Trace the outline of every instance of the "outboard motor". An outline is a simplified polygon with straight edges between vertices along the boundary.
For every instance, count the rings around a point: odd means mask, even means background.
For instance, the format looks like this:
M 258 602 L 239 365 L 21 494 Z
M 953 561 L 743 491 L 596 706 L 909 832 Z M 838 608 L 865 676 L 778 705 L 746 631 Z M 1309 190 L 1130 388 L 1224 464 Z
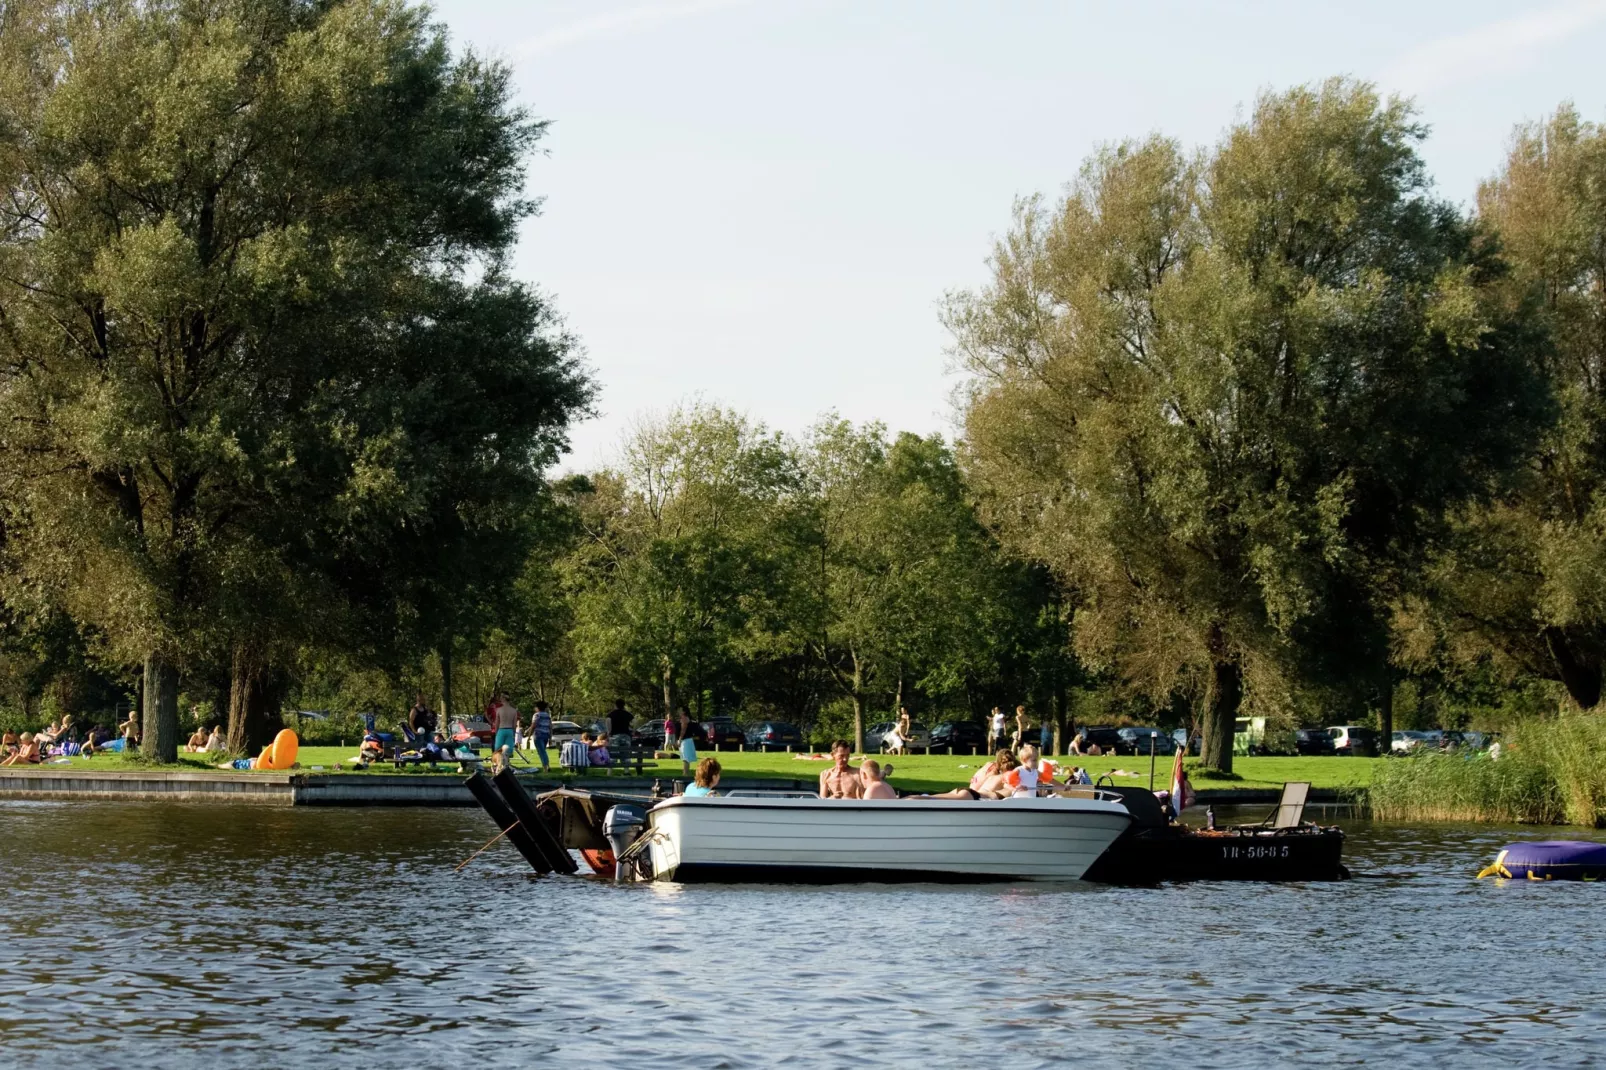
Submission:
M 646 813 L 642 807 L 630 804 L 619 804 L 609 809 L 604 816 L 603 829 L 616 860 L 622 859 L 625 853 L 642 835 L 646 825 Z M 626 880 L 626 862 L 616 862 L 615 880 Z M 633 871 L 638 867 L 633 865 L 629 867 Z

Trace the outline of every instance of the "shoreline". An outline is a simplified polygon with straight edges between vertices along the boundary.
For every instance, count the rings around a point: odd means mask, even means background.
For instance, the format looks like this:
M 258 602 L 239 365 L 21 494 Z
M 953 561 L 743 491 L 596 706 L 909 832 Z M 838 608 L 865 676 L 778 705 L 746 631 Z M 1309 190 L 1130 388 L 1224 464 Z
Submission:
M 156 770 L 146 771 L 108 771 L 10 768 L 0 772 L 0 800 L 101 799 L 127 801 L 166 801 L 279 806 L 397 806 L 452 807 L 477 805 L 458 774 L 310 773 L 265 773 Z M 521 773 L 520 780 L 531 790 L 542 791 L 562 787 L 585 788 L 649 795 L 654 781 L 667 782 L 669 777 L 590 776 L 561 778 Z M 1214 788 L 1197 790 L 1194 810 L 1209 805 L 1276 805 L 1278 790 L 1257 788 Z M 816 785 L 812 779 L 732 778 L 722 784 L 726 789 L 812 791 Z M 1312 789 L 1310 801 L 1317 817 L 1334 808 L 1354 813 L 1358 807 L 1354 789 Z

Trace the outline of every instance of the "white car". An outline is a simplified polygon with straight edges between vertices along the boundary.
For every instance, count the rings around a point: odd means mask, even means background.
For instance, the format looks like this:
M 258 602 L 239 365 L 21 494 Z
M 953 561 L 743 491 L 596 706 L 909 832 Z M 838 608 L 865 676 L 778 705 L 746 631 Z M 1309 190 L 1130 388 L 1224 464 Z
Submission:
M 889 738 L 898 727 L 895 722 L 886 722 L 872 726 L 867 735 L 867 743 L 883 748 L 891 747 Z M 923 726 L 911 723 L 911 738 L 904 741 L 905 750 L 930 751 L 930 731 Z
M 551 745 L 560 748 L 566 742 L 580 739 L 583 730 L 582 726 L 575 722 L 567 720 L 553 720 L 552 725 Z

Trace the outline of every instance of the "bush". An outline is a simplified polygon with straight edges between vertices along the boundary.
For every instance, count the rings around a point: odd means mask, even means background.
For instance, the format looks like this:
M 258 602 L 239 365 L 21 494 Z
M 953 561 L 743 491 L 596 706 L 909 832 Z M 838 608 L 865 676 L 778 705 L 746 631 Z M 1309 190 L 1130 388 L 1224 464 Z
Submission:
M 1595 827 L 1606 825 L 1606 715 L 1575 712 L 1517 722 L 1501 744 L 1502 755 L 1497 762 L 1484 753 L 1429 753 L 1383 763 L 1375 775 L 1369 794 L 1373 816 L 1386 820 L 1457 820 L 1520 823 L 1563 823 Z

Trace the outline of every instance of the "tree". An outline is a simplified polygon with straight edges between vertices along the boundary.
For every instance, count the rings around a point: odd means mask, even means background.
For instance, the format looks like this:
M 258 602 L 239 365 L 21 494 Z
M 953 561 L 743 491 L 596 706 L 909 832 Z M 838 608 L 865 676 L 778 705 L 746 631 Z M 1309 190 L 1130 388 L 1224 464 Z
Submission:
M 510 103 L 507 69 L 453 54 L 423 8 L 382 0 L 326 5 L 287 0 L 173 0 L 157 3 L 26 0 L 0 11 L 0 172 L 9 194 L 0 210 L 0 401 L 6 421 L 4 478 L 23 526 L 16 533 L 22 570 L 103 637 L 113 659 L 144 662 L 146 751 L 165 761 L 176 757 L 178 673 L 203 658 L 232 662 L 237 709 L 249 708 L 274 634 L 296 639 L 302 608 L 338 594 L 355 546 L 458 505 L 479 489 L 445 491 L 419 474 L 432 456 L 497 455 L 489 467 L 524 479 L 561 444 L 566 417 L 584 403 L 585 389 L 560 340 L 545 338 L 545 306 L 506 278 L 499 265 L 532 205 L 520 198 L 521 158 L 543 128 Z M 512 430 L 480 421 L 431 436 L 407 404 L 434 406 L 444 384 L 454 418 L 486 410 L 515 420 Z M 485 473 L 479 461 L 441 473 L 440 482 Z M 469 370 L 430 365 L 437 350 Z
M 807 612 L 794 617 L 799 626 L 813 629 L 814 649 L 853 708 L 856 748 L 864 750 L 865 707 L 874 695 L 889 695 L 893 709 L 914 689 L 941 693 L 961 689 L 972 679 L 995 672 L 1007 580 L 995 549 L 976 516 L 952 451 L 939 438 L 902 434 L 889 445 L 880 424 L 859 428 L 831 416 L 817 425 L 804 451 L 814 505 L 813 576 L 815 591 Z
M 1054 212 L 1035 199 L 1018 206 L 1014 230 L 995 250 L 991 285 L 951 301 L 946 318 L 971 378 L 965 413 L 972 472 L 993 522 L 1016 550 L 1051 564 L 1079 599 L 1074 640 L 1083 658 L 1163 703 L 1180 691 L 1199 698 L 1205 764 L 1230 770 L 1232 729 L 1243 702 L 1274 708 L 1307 674 L 1376 669 L 1387 655 L 1388 562 L 1420 541 L 1433 520 L 1486 485 L 1490 472 L 1511 466 L 1544 409 L 1520 335 L 1484 295 L 1496 265 L 1454 209 L 1431 198 L 1416 146 L 1425 134 L 1402 101 L 1381 101 L 1367 85 L 1339 80 L 1268 96 L 1210 152 L 1191 157 L 1163 137 L 1099 152 Z
M 1546 121 L 1518 127 L 1503 171 L 1479 189 L 1479 217 L 1497 231 L 1512 270 L 1499 287 L 1511 314 L 1526 317 L 1547 333 L 1543 369 L 1557 401 L 1558 419 L 1539 441 L 1520 482 L 1492 504 L 1465 512 L 1455 541 L 1433 562 L 1429 594 L 1415 602 L 1405 618 L 1408 650 L 1423 664 L 1440 655 L 1462 664 L 1492 657 L 1506 668 L 1561 682 L 1574 704 L 1587 710 L 1600 704 L 1606 652 L 1606 346 L 1606 128 L 1582 121 L 1572 106 L 1564 106 Z
M 700 695 L 734 671 L 739 649 L 754 631 L 775 626 L 787 548 L 773 538 L 784 529 L 775 521 L 795 500 L 797 477 L 794 461 L 781 439 L 735 414 L 702 405 L 672 411 L 665 419 L 641 426 L 627 448 L 619 470 L 600 473 L 577 504 L 584 535 L 569 567 L 576 619 L 575 638 L 585 690 L 593 694 L 616 689 L 620 680 L 652 680 L 665 712 L 674 710 L 689 689 Z

